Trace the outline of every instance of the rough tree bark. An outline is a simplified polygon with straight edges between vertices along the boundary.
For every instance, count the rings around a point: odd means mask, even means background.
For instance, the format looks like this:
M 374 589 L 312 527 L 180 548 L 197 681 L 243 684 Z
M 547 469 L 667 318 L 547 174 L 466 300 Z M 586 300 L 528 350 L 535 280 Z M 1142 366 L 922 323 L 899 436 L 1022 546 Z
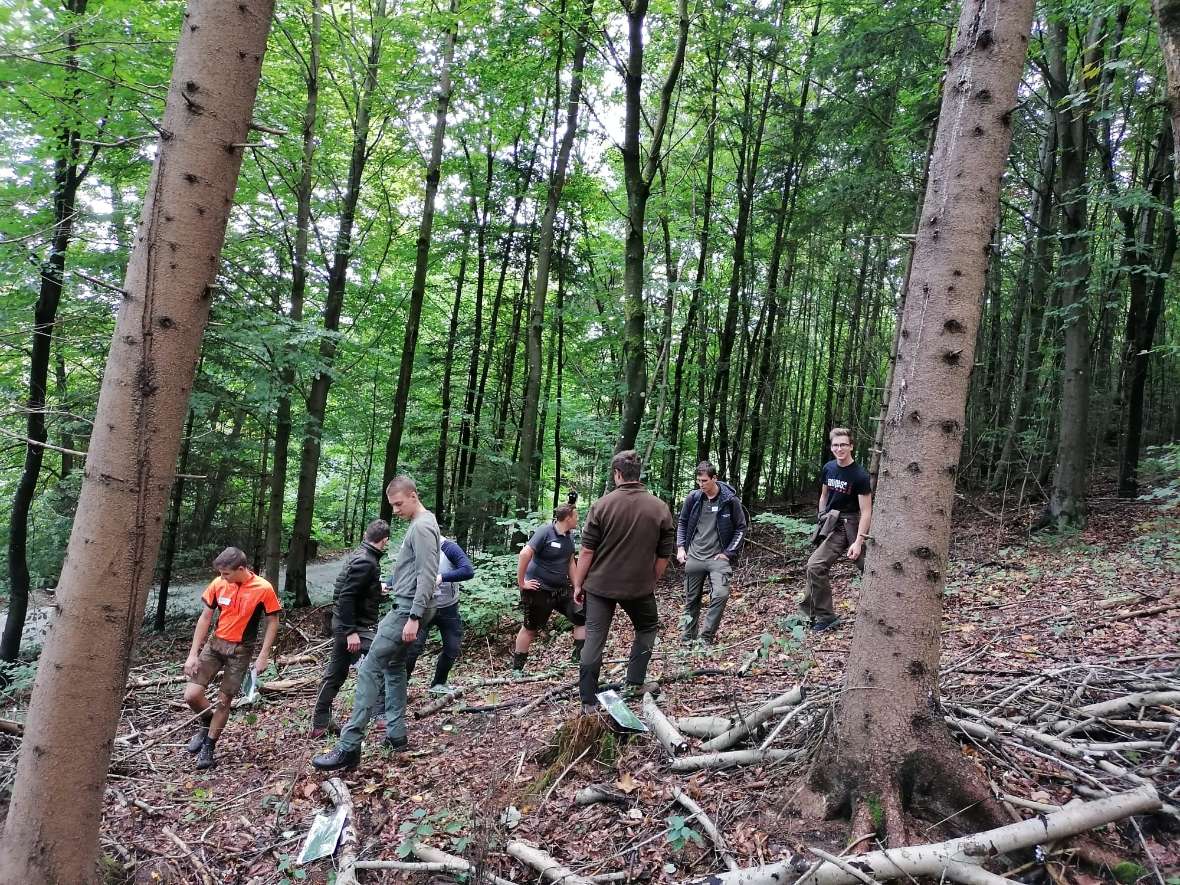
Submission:
M 1160 43 L 1165 62 L 1167 81 L 1167 97 L 1172 123 L 1172 132 L 1175 148 L 1174 157 L 1180 157 L 1180 0 L 1154 0 L 1153 6 L 1160 33 Z M 1180 175 L 1180 163 L 1176 163 L 1173 171 L 1175 175 Z
M 642 91 L 645 22 L 650 0 L 631 0 L 626 4 L 629 46 L 626 68 L 621 71 L 625 85 L 624 143 L 621 150 L 628 201 L 623 293 L 626 317 L 623 334 L 626 392 L 619 435 L 615 447 L 616 452 L 634 448 L 646 405 L 647 377 L 645 341 L 646 309 L 644 298 L 644 229 L 646 209 L 653 182 L 661 161 L 661 152 L 674 94 L 684 62 L 690 23 L 686 0 L 678 0 L 677 24 L 679 35 L 672 63 L 660 91 L 660 98 L 646 160 L 641 157 Z
M 536 442 L 542 367 L 542 333 L 554 242 L 554 228 L 570 155 L 577 132 L 587 40 L 587 30 L 592 21 L 594 0 L 585 0 L 581 21 L 575 23 L 576 37 L 571 70 L 571 82 L 566 111 L 566 123 L 549 183 L 546 206 L 540 225 L 536 263 L 536 277 L 528 316 L 526 347 L 527 373 L 521 423 L 521 453 L 516 465 L 516 508 L 519 516 L 523 516 L 534 505 L 536 496 L 531 480 L 535 472 L 534 459 L 539 459 Z
M 981 776 L 968 767 L 944 725 L 938 707 L 941 608 L 956 471 L 987 263 L 987 243 L 997 214 L 999 186 L 1011 137 L 1011 116 L 1026 54 L 1034 0 L 965 0 L 949 68 L 904 313 L 874 513 L 874 530 L 847 669 L 846 688 L 838 702 L 835 724 L 809 772 L 808 785 L 824 797 L 827 813 L 850 811 L 856 833 L 875 831 L 877 813 L 892 844 L 905 839 L 904 810 L 931 810 L 940 818 L 972 805 L 974 814 L 997 812 Z
M 189 3 L 181 32 L 156 155 L 101 388 L 80 497 L 57 596 L 58 609 L 41 656 L 0 849 L 0 882 L 82 883 L 94 881 L 103 791 L 133 646 L 138 634 L 157 555 L 201 338 L 208 316 L 211 292 L 250 123 L 273 7 L 273 0 L 205 0 Z
M 458 27 L 458 0 L 451 0 L 444 36 L 439 71 L 436 112 L 429 160 L 425 177 L 425 193 L 416 246 L 415 268 L 401 354 L 393 416 L 386 448 L 382 486 L 383 490 L 396 473 L 407 412 L 409 392 L 425 294 L 436 200 L 440 181 L 443 146 L 452 91 L 451 71 Z M 392 517 L 392 509 L 382 490 L 380 507 L 381 517 L 387 520 Z

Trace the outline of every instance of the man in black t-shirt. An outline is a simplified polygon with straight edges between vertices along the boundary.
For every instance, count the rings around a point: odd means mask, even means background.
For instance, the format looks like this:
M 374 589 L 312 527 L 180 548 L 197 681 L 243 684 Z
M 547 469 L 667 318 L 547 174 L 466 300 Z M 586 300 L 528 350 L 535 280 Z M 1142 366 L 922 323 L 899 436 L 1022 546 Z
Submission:
M 807 588 L 800 606 L 801 612 L 810 619 L 813 631 L 819 632 L 836 625 L 838 621 L 833 608 L 829 573 L 832 565 L 843 556 L 851 560 L 862 574 L 864 569 L 864 542 L 868 535 L 871 522 L 872 491 L 870 477 L 864 469 L 853 461 L 851 432 L 847 428 L 837 427 L 830 431 L 829 440 L 835 459 L 824 465 L 821 474 L 821 490 L 818 506 L 819 525 L 815 536 L 818 546 L 807 562 L 806 569 Z
M 557 508 L 554 513 L 554 521 L 538 529 L 519 554 L 517 581 L 521 594 L 521 606 L 524 612 L 523 624 L 516 638 L 512 666 L 514 671 L 522 672 L 527 661 L 529 649 L 538 631 L 543 628 L 554 610 L 561 612 L 574 626 L 574 660 L 578 660 L 585 641 L 585 608 L 575 604 L 572 595 L 572 566 L 575 550 L 571 532 L 578 522 L 577 509 L 571 502 Z

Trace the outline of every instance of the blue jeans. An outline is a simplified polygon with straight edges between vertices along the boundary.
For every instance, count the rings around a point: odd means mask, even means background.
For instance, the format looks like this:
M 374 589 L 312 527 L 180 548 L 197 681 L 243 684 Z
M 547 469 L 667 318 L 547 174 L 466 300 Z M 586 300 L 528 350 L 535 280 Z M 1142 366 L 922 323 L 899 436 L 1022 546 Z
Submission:
M 418 636 L 407 655 L 406 668 L 407 679 L 411 676 L 417 660 L 423 651 L 432 627 L 437 627 L 442 640 L 442 648 L 437 660 L 432 685 L 447 684 L 450 670 L 459 657 L 464 630 L 464 626 L 459 610 L 459 604 L 457 600 L 451 605 L 438 608 L 432 620 L 422 619 Z
M 406 735 L 405 715 L 407 688 L 406 664 L 411 645 L 402 640 L 402 632 L 407 622 L 411 607 L 409 599 L 398 599 L 394 608 L 381 621 L 370 649 L 359 669 L 352 714 L 340 737 L 339 745 L 346 750 L 359 749 L 371 715 L 371 710 L 379 695 L 383 678 L 385 693 L 386 737 L 393 740 L 403 739 Z M 433 608 L 423 612 L 422 621 L 428 621 L 434 614 Z

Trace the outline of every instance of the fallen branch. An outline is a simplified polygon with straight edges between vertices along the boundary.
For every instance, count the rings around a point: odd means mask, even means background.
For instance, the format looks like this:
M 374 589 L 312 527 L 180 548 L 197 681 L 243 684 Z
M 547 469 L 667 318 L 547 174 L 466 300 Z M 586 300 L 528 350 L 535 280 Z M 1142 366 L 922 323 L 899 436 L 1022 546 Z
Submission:
M 626 794 L 605 784 L 595 784 L 578 790 L 574 798 L 575 805 L 584 806 L 599 803 L 599 802 L 622 805 L 628 805 L 630 801 Z
M 861 871 L 883 880 L 924 876 L 939 877 L 948 866 L 957 871 L 955 864 L 978 867 L 989 858 L 1037 845 L 1060 840 L 1129 816 L 1159 810 L 1161 802 L 1153 787 L 1146 786 L 1135 790 L 1087 803 L 1081 803 L 1066 809 L 995 829 L 938 843 L 877 851 L 843 859 Z M 764 866 L 717 874 L 711 878 L 713 885 L 775 885 L 793 879 L 795 873 L 788 863 L 782 862 Z M 799 879 L 796 885 L 852 885 L 858 880 L 835 864 L 825 863 Z M 972 882 L 995 882 L 998 877 L 990 879 L 977 878 Z
M 796 686 L 792 690 L 770 700 L 728 731 L 702 745 L 702 749 L 709 751 L 720 751 L 729 749 L 742 740 L 761 724 L 773 716 L 780 707 L 797 705 L 803 700 L 803 691 L 801 686 Z
M 172 831 L 168 826 L 162 827 L 162 833 L 175 844 L 190 861 L 199 875 L 203 885 L 214 885 L 214 879 L 208 868 L 204 863 L 176 833 Z
M 815 847 L 808 847 L 808 851 L 828 863 L 834 865 L 858 881 L 867 885 L 878 885 L 878 881 L 862 871 L 853 866 L 846 860 Z
M 697 803 L 677 787 L 672 787 L 673 798 L 678 802 L 695 817 L 712 841 L 726 866 L 731 872 L 740 869 L 738 864 L 719 829 L 698 803 Z
M 458 871 L 470 874 L 474 872 L 475 868 L 471 863 L 461 856 L 450 854 L 439 849 L 419 843 L 414 843 L 412 853 L 423 861 L 430 863 L 444 864 Z M 510 880 L 496 876 L 485 870 L 482 874 L 483 879 L 493 885 L 517 885 Z
M 719 769 L 744 765 L 750 765 L 784 761 L 799 756 L 802 750 L 765 750 L 750 749 L 681 757 L 672 762 L 670 767 L 673 772 L 688 772 L 703 769 Z
M 687 749 L 688 741 L 680 734 L 672 723 L 659 708 L 650 692 L 643 695 L 643 705 L 642 709 L 643 717 L 653 733 L 670 755 L 674 757 Z
M 17 721 L 5 719 L 0 719 L 0 733 L 3 733 L 20 737 L 23 736 L 24 728 L 23 723 Z
M 413 715 L 415 719 L 421 718 L 432 714 L 440 710 L 448 704 L 462 696 L 466 690 L 466 686 L 460 686 L 448 693 L 436 699 L 423 708 L 414 710 Z
M 1103 717 L 1113 713 L 1150 706 L 1167 705 L 1180 703 L 1180 691 L 1166 691 L 1164 692 L 1140 692 L 1106 701 L 1089 705 L 1078 709 L 1078 713 L 1086 717 Z
M 334 777 L 320 784 L 321 788 L 336 807 L 346 809 L 345 819 L 338 843 L 338 853 L 339 871 L 335 881 L 337 885 L 357 885 L 356 867 L 357 863 L 357 835 L 354 823 L 354 816 L 352 799 L 348 789 L 341 779 Z
M 579 876 L 560 864 L 547 853 L 539 849 L 520 841 L 510 841 L 507 845 L 506 849 L 509 854 L 518 860 L 538 870 L 544 880 L 563 885 L 590 885 L 590 880 L 584 877 Z

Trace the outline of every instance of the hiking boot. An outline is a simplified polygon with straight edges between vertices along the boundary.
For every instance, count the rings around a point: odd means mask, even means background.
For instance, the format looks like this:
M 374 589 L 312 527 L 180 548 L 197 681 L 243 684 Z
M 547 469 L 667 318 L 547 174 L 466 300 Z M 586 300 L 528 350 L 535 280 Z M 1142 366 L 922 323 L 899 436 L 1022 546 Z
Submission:
M 573 648 L 570 657 L 570 661 L 577 663 L 580 663 L 581 655 L 586 640 L 582 639 L 580 640 L 574 640 Z
M 185 748 L 188 753 L 195 755 L 200 752 L 208 736 L 208 727 L 200 727 L 196 733 L 190 738 Z
M 457 690 L 456 688 L 447 683 L 443 683 L 430 686 L 427 693 L 437 695 L 448 695 Z
M 391 738 L 387 736 L 382 742 L 382 748 L 387 751 L 397 753 L 408 751 L 408 739 L 404 736 L 397 738 Z
M 512 674 L 515 679 L 523 676 L 528 657 L 528 652 L 514 652 L 512 658 Z
M 196 758 L 195 768 L 198 770 L 206 770 L 216 766 L 216 761 L 214 757 L 214 742 L 210 739 L 207 736 L 202 743 Z
M 597 715 L 600 711 L 600 705 L 596 702 L 594 703 L 581 703 L 581 711 L 582 715 Z
M 842 623 L 838 617 L 831 617 L 833 618 L 818 619 L 812 624 L 811 631 L 814 633 L 819 633 L 836 627 Z
M 338 735 L 340 731 L 339 725 L 335 720 L 331 720 L 327 725 L 321 726 L 314 725 L 310 730 L 309 735 L 312 740 L 317 740 L 328 734 Z
M 359 763 L 361 755 L 360 747 L 348 749 L 338 745 L 329 752 L 315 756 L 311 761 L 314 768 L 323 771 L 350 770 L 356 768 Z
M 623 699 L 642 698 L 645 693 L 651 693 L 653 697 L 658 697 L 660 693 L 660 686 L 658 682 L 654 681 L 649 681 L 641 684 L 627 683 L 623 690 L 622 695 Z

